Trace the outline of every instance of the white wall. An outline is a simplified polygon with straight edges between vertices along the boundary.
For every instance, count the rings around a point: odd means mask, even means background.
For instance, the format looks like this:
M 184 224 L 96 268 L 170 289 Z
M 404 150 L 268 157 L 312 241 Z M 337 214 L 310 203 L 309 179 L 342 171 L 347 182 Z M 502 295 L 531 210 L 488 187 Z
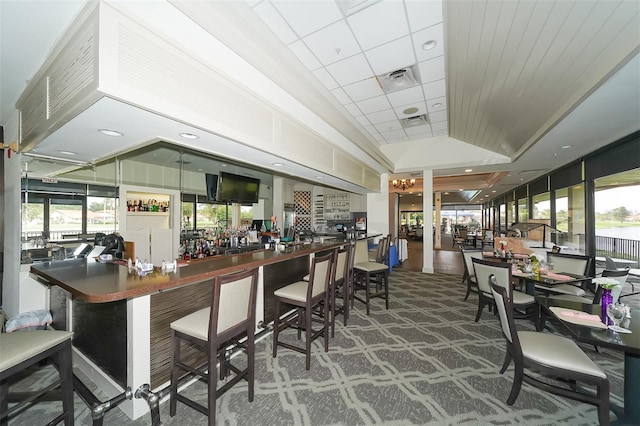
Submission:
M 432 232 L 431 226 L 433 214 L 433 170 L 423 170 L 423 206 L 424 222 L 423 245 L 423 272 L 428 273 L 434 273 L 434 267 L 433 258 L 434 254 Z

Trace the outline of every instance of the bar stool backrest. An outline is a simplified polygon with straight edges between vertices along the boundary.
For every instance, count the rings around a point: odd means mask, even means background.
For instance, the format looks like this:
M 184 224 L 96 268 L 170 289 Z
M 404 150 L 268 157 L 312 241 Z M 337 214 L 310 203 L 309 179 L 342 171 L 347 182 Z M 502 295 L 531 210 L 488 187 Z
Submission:
M 311 299 L 327 291 L 329 283 L 333 257 L 333 253 L 326 254 L 328 255 L 313 258 L 310 273 L 310 283 Z
M 355 264 L 361 263 L 365 263 L 369 261 L 368 247 L 368 243 L 366 239 L 358 240 L 356 243 L 354 261 Z
M 216 336 L 222 341 L 226 336 L 234 337 L 251 324 L 255 324 L 258 269 L 256 268 L 248 271 L 217 277 L 214 282 L 214 294 L 210 316 L 209 339 Z

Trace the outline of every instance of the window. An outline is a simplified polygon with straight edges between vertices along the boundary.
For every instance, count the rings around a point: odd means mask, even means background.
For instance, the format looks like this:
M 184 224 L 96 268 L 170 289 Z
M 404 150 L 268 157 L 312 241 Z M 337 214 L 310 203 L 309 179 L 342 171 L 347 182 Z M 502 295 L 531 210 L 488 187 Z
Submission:
M 518 200 L 518 206 L 517 204 L 518 212 L 518 222 L 522 223 L 528 221 L 529 217 L 528 203 L 528 199 L 526 198 L 522 198 Z
M 532 218 L 537 219 L 551 219 L 550 202 L 550 192 L 546 192 L 533 196 L 533 207 Z
M 585 253 L 585 234 L 586 233 L 584 184 L 579 184 L 567 188 L 557 189 L 555 192 L 555 214 L 556 224 L 555 228 L 560 232 L 556 234 L 556 243 L 562 246 L 567 246 L 573 251 L 580 253 Z
M 507 205 L 507 227 L 510 227 L 511 223 L 516 222 L 516 202 L 514 201 L 509 201 Z
M 117 213 L 117 199 L 112 197 L 92 197 L 90 195 L 87 199 L 87 232 L 92 234 L 100 232 L 100 233 L 109 234 L 116 232 L 118 228 Z

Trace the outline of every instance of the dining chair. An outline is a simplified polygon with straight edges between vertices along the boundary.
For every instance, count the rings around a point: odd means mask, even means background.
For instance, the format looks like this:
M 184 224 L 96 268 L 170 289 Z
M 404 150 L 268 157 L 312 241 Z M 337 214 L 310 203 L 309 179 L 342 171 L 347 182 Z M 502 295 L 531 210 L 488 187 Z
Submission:
M 553 295 L 554 299 L 573 301 L 580 303 L 591 304 L 601 304 L 602 288 L 595 284 L 594 283 L 593 291 L 589 291 L 583 296 L 570 295 L 566 294 L 558 295 Z M 622 270 L 610 270 L 606 269 L 602 271 L 601 276 L 612 278 L 620 283 L 612 290 L 613 303 L 616 303 L 620 297 L 624 284 L 625 284 L 629 274 L 629 268 Z
M 329 311 L 330 307 L 330 284 L 333 266 L 334 252 L 321 256 L 316 256 L 312 259 L 308 281 L 298 281 L 276 290 L 274 294 L 275 303 L 273 333 L 273 357 L 277 357 L 277 347 L 281 346 L 305 354 L 305 369 L 310 370 L 311 343 L 322 335 L 324 339 L 324 350 L 328 353 L 328 334 L 330 315 Z M 280 333 L 289 327 L 298 331 L 298 340 L 303 330 L 305 334 L 305 343 L 304 347 L 281 341 Z M 281 318 L 282 305 L 288 305 L 297 309 Z M 322 324 L 321 328 L 313 329 L 313 322 Z
M 620 270 L 615 262 L 611 257 L 607 256 L 605 256 L 605 268 L 608 270 Z M 635 294 L 635 282 L 629 279 L 631 278 L 632 277 L 627 277 L 630 278 L 624 282 L 630 285 L 632 289 L 630 294 L 625 295 L 620 297 L 625 297 L 630 296 Z M 627 270 L 630 268 L 626 268 Z
M 366 315 L 370 314 L 370 304 L 372 298 L 384 298 L 386 309 L 389 309 L 389 288 L 388 283 L 389 271 L 389 267 L 383 263 L 369 261 L 364 250 L 367 241 L 363 240 L 356 243 L 355 257 L 354 262 L 353 299 L 364 303 L 366 307 Z M 357 291 L 364 291 L 364 298 L 357 295 Z
M 507 289 L 499 285 L 493 280 L 491 289 L 496 305 L 503 333 L 506 340 L 506 350 L 505 357 L 500 373 L 504 374 L 513 359 L 514 367 L 514 377 L 510 393 L 506 401 L 507 405 L 513 405 L 517 399 L 521 389 L 523 381 L 541 390 L 597 406 L 599 425 L 609 425 L 609 381 L 606 374 L 582 351 L 574 341 L 562 336 L 542 332 L 526 331 L 518 331 L 515 326 L 512 302 L 507 293 Z M 595 386 L 595 392 L 583 392 L 577 383 Z M 543 381 L 538 375 L 544 376 Z M 533 372 L 536 376 L 529 374 Z
M 337 315 L 343 315 L 343 323 L 346 327 L 349 314 L 350 299 L 349 301 L 350 286 L 349 279 L 351 272 L 350 273 L 352 250 L 352 244 L 347 244 L 343 247 L 338 249 L 334 252 L 334 266 L 331 273 L 330 290 L 331 337 L 335 337 L 335 319 Z M 341 299 L 341 305 L 337 307 L 336 300 Z
M 479 300 L 481 294 L 483 300 L 478 305 L 478 311 L 476 317 L 476 322 L 480 319 L 484 306 L 489 305 L 495 308 L 495 303 L 491 289 L 491 282 L 494 280 L 499 285 L 505 288 L 515 310 L 514 313 L 519 318 L 527 318 L 532 320 L 537 327 L 538 323 L 538 313 L 537 304 L 534 296 L 515 290 L 513 290 L 512 277 L 512 268 L 511 263 L 490 261 L 484 259 L 472 258 L 474 268 L 479 290 Z
M 464 300 L 467 300 L 472 290 L 478 292 L 478 286 L 473 265 L 472 258 L 482 259 L 483 257 L 482 249 L 461 249 L 461 253 L 463 257 L 464 264 L 463 283 L 467 285 L 467 288 Z
M 175 321 L 170 324 L 172 345 L 170 392 L 170 416 L 175 416 L 178 401 L 208 416 L 208 425 L 214 425 L 216 416 L 216 399 L 226 392 L 241 380 L 246 380 L 248 384 L 248 401 L 252 402 L 254 398 L 254 369 L 255 347 L 256 307 L 258 272 L 258 267 L 249 270 L 227 275 L 215 277 L 212 281 L 213 296 L 211 306 L 194 312 Z M 178 387 L 183 378 L 194 376 L 207 383 L 207 407 L 191 399 L 179 392 Z M 231 363 L 231 351 L 237 355 L 242 349 L 246 354 L 246 367 L 242 369 Z M 224 385 L 217 389 L 218 374 L 216 374 L 218 363 L 220 367 L 220 380 L 227 380 Z M 196 349 L 204 356 L 194 356 L 192 349 Z M 182 359 L 182 349 L 187 349 L 184 354 Z
M 592 261 L 592 257 L 584 255 L 563 253 L 557 253 L 547 252 L 547 264 L 553 264 L 553 273 L 567 273 L 587 277 L 589 274 Z M 580 296 L 584 296 L 586 293 L 583 287 L 586 287 L 586 281 L 583 281 L 580 285 L 576 284 L 559 284 L 552 286 L 547 286 L 536 284 L 535 289 L 547 294 L 566 294 Z
M 28 408 L 51 391 L 60 388 L 59 396 L 62 402 L 62 412 L 48 424 L 57 424 L 62 420 L 66 426 L 74 424 L 74 398 L 72 360 L 72 332 L 47 330 L 31 330 L 6 333 L 0 333 L 0 424 L 7 425 L 12 416 Z M 39 366 L 44 361 L 51 361 L 58 370 L 58 379 L 41 389 L 26 393 L 11 394 L 9 390 L 12 377 L 29 369 Z M 16 404 L 9 407 L 9 401 L 15 397 L 19 400 Z M 46 422 L 41 417 L 39 421 Z
M 561 247 L 556 245 L 553 245 L 551 252 L 552 253 L 557 254 L 555 253 L 560 253 L 561 251 Z

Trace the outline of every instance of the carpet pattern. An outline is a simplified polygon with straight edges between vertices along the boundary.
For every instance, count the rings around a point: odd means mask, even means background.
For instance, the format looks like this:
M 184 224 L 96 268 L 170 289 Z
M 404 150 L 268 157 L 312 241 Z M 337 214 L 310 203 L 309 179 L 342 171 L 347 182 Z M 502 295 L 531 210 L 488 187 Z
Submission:
M 525 384 L 515 404 L 506 406 L 513 376 L 513 366 L 500 376 L 499 372 L 506 346 L 496 317 L 486 310 L 478 323 L 474 323 L 477 301 L 475 294 L 463 302 L 464 289 L 459 276 L 432 274 L 396 269 L 390 276 L 390 310 L 384 310 L 384 300 L 374 300 L 370 316 L 366 316 L 364 306 L 357 301 L 347 327 L 336 324 L 336 337 L 330 340 L 329 353 L 322 351 L 322 338 L 313 342 L 311 371 L 304 370 L 304 355 L 279 347 L 277 358 L 272 358 L 270 334 L 256 345 L 256 385 L 254 402 L 247 402 L 246 382 L 237 385 L 217 401 L 217 420 L 219 425 L 519 425 L 597 425 L 597 412 L 595 407 L 549 394 Z M 622 405 L 623 381 L 623 354 L 603 349 L 598 354 L 590 346 L 581 347 L 610 377 L 612 403 Z M 161 404 L 161 417 L 164 425 L 206 425 L 206 417 L 179 403 L 177 416 L 170 418 L 166 401 Z M 52 403 L 42 403 L 25 412 L 11 424 L 35 425 L 43 423 Z M 150 425 L 150 415 L 131 422 L 116 408 L 105 416 L 104 425 Z M 90 412 L 76 396 L 76 424 L 91 425 Z M 205 386 L 196 382 L 187 392 L 206 401 Z M 524 330 L 534 330 L 527 320 L 517 320 L 517 328 Z M 287 330 L 280 336 L 295 340 L 295 332 Z

